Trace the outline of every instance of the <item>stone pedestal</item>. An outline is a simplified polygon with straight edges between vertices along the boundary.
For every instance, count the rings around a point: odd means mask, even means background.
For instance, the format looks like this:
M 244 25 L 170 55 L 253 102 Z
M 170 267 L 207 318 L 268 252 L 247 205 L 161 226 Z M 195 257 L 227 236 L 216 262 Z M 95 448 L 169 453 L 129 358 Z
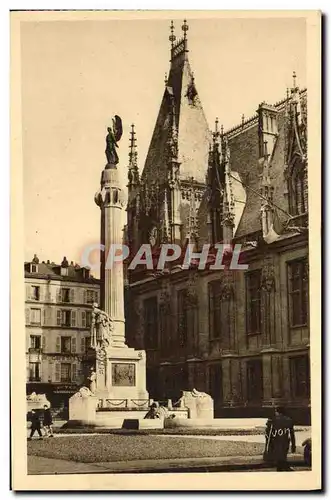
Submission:
M 189 410 L 189 419 L 214 419 L 214 404 L 213 400 L 209 394 L 203 393 L 198 392 L 193 390 L 192 392 L 188 392 L 184 391 L 181 400 L 181 405 Z
M 50 408 L 50 403 L 47 399 L 45 394 L 40 394 L 32 393 L 31 395 L 27 396 L 27 410 L 28 414 L 31 410 L 42 409 L 44 409 L 44 405 L 46 405 Z
M 138 351 L 132 348 L 113 348 L 107 350 L 107 358 L 105 363 L 97 363 L 97 372 L 96 389 L 95 394 L 98 399 L 125 399 L 129 400 L 136 399 L 148 399 L 149 397 L 146 387 L 146 355 L 145 351 Z
M 72 396 L 69 400 L 69 421 L 75 421 L 82 424 L 94 425 L 96 418 L 97 399 L 87 388 L 83 388 Z

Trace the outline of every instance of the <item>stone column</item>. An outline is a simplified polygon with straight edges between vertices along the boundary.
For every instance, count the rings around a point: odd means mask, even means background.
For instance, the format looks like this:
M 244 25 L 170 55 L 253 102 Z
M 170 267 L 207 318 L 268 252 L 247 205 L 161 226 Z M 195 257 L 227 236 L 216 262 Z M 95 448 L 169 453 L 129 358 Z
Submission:
M 101 244 L 104 245 L 104 252 L 101 250 L 101 308 L 113 319 L 114 330 L 112 334 L 112 347 L 125 347 L 124 293 L 123 272 L 123 261 L 112 263 L 111 252 L 115 252 L 113 245 L 121 245 L 123 242 L 122 225 L 123 227 L 122 212 L 125 201 L 124 193 L 120 185 L 118 171 L 116 165 L 107 165 L 103 171 L 101 177 L 101 189 L 95 196 L 95 201 L 101 210 Z M 120 250 L 118 249 L 115 255 L 119 255 Z

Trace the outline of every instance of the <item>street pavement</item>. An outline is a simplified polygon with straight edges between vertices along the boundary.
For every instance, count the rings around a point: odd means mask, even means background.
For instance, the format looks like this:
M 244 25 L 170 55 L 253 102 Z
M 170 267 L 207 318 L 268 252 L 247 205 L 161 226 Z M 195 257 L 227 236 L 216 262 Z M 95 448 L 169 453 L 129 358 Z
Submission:
M 28 456 L 28 474 L 40 475 L 61 474 L 67 474 L 134 473 L 168 473 L 199 472 L 270 471 L 274 470 L 267 466 L 262 460 L 262 456 L 236 457 L 206 457 L 202 458 L 138 460 L 121 462 L 105 462 L 88 464 L 56 459 L 34 456 Z M 289 455 L 289 461 L 293 462 L 294 470 L 310 470 L 303 463 L 301 454 Z

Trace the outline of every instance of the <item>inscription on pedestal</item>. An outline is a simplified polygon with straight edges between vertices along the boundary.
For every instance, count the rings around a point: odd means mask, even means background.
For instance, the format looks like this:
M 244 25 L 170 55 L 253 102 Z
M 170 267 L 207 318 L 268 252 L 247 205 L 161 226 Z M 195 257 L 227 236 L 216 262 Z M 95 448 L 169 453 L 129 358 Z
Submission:
M 136 380 L 135 371 L 135 363 L 112 363 L 112 385 L 115 386 L 131 386 L 129 387 L 135 386 L 135 378 Z

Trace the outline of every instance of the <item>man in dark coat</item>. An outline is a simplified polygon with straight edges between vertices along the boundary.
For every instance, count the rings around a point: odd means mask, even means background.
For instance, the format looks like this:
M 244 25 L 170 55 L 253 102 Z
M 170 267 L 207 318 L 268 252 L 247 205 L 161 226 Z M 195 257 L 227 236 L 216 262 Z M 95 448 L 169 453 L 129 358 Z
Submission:
M 287 461 L 287 456 L 290 444 L 291 441 L 291 449 L 292 453 L 295 453 L 296 448 L 294 431 L 292 419 L 284 414 L 285 412 L 283 408 L 278 407 L 275 411 L 275 415 L 267 421 L 266 437 L 265 459 L 276 466 L 277 471 L 288 471 L 292 470 Z
M 157 402 L 153 402 L 149 410 L 145 416 L 144 419 L 160 419 L 159 409 L 159 405 Z
M 33 436 L 36 430 L 38 433 L 41 440 L 43 436 L 42 436 L 40 419 L 39 414 L 36 410 L 32 410 L 31 413 L 31 430 L 30 435 L 28 439 L 32 439 Z
M 52 417 L 50 409 L 47 405 L 44 405 L 43 424 L 45 431 L 45 433 L 47 437 L 53 437 L 53 433 L 52 424 L 53 424 Z

